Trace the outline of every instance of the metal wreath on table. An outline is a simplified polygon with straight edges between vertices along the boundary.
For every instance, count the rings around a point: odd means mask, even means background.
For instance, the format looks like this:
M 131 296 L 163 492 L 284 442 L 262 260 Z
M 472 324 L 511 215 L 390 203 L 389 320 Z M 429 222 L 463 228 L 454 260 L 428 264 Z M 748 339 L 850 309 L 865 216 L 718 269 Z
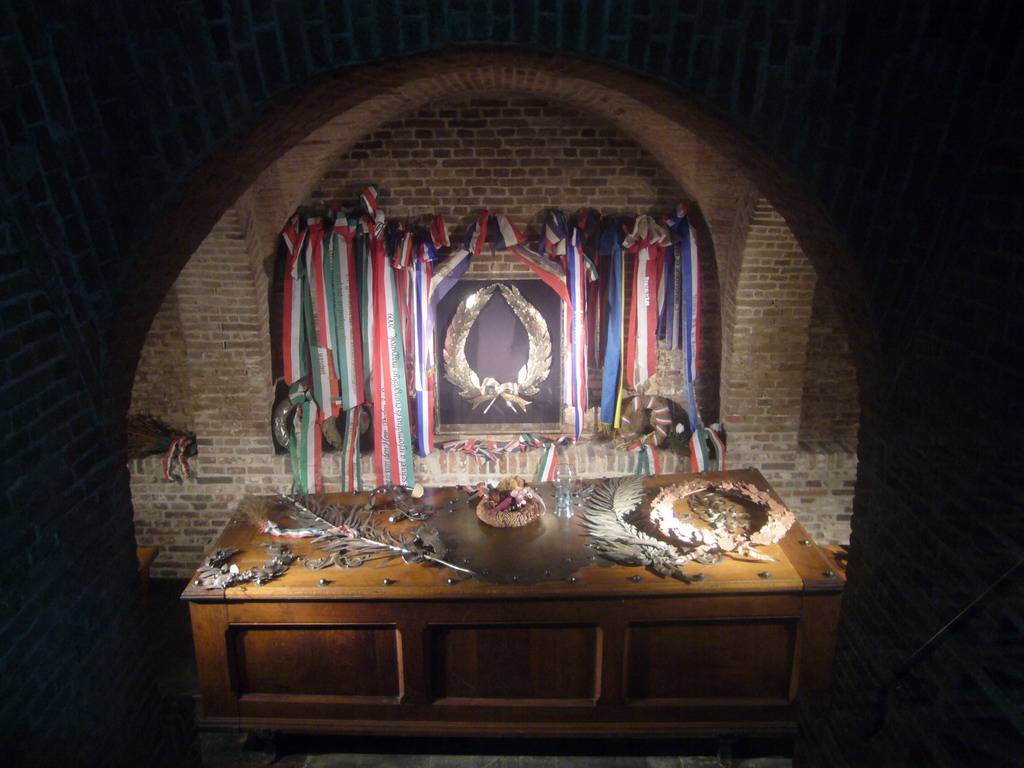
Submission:
M 793 512 L 769 492 L 742 481 L 697 479 L 665 487 L 651 500 L 649 521 L 667 541 L 654 537 L 637 525 L 642 522 L 639 507 L 645 492 L 641 478 L 609 479 L 596 486 L 579 515 L 591 540 L 587 545 L 608 560 L 622 564 L 645 566 L 657 574 L 689 581 L 702 575 L 685 575 L 681 570 L 689 561 L 713 565 L 725 556 L 771 561 L 776 559 L 756 549 L 780 541 L 796 521 Z M 714 496 L 735 497 L 760 510 L 766 519 L 756 527 L 748 515 L 715 502 Z M 693 497 L 695 502 L 690 506 L 705 525 L 698 525 L 674 515 L 675 503 Z
M 703 562 L 718 559 L 723 555 L 774 562 L 775 558 L 753 548 L 770 545 L 782 539 L 795 522 L 795 517 L 788 507 L 767 491 L 743 481 L 696 479 L 666 487 L 652 500 L 650 518 L 659 531 L 686 550 L 679 562 L 694 560 Z M 729 497 L 737 498 L 761 510 L 766 519 L 757 527 L 744 511 L 716 502 L 715 495 L 725 500 Z M 674 514 L 675 502 L 689 500 L 691 509 L 708 527 L 698 526 Z

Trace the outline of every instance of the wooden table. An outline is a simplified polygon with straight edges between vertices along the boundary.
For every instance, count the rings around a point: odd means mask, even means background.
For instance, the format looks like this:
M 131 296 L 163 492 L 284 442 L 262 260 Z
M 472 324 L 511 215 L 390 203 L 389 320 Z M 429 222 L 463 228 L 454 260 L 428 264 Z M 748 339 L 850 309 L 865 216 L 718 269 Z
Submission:
M 263 586 L 249 584 L 212 592 L 190 585 L 182 595 L 190 604 L 202 699 L 202 724 L 246 729 L 374 735 L 663 737 L 792 734 L 798 696 L 827 689 L 843 580 L 797 522 L 782 541 L 765 549 L 777 562 L 741 562 L 727 558 L 715 566 L 687 565 L 684 572 L 704 575 L 703 581 L 684 583 L 633 567 L 585 565 L 571 577 L 525 584 L 452 579 L 449 569 L 397 562 L 381 567 L 309 571 L 296 562 L 284 576 Z M 243 570 L 267 560 L 259 544 L 272 540 L 247 522 L 231 521 L 215 546 L 242 549 L 234 560 Z M 711 473 L 769 488 L 758 471 Z M 320 556 L 307 540 L 279 540 L 301 555 Z M 688 476 L 655 476 L 644 482 L 653 490 Z M 461 492 L 454 489 L 427 489 L 438 505 Z M 501 547 L 504 530 L 482 531 Z

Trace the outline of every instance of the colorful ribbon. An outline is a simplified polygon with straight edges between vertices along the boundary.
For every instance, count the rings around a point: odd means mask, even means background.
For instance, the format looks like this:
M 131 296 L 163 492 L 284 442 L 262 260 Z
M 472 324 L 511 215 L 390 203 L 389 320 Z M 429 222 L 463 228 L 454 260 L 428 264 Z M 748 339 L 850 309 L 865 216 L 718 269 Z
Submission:
M 601 413 L 600 421 L 617 429 L 620 425 L 623 384 L 622 352 L 624 343 L 625 326 L 624 322 L 625 290 L 623 275 L 623 255 L 621 245 L 625 234 L 620 222 L 616 219 L 607 222 L 601 235 L 600 252 L 606 256 L 604 273 L 607 283 L 607 322 L 604 328 L 605 348 L 602 378 Z
M 283 232 L 283 240 L 287 250 L 284 280 L 284 318 L 282 335 L 285 384 L 289 387 L 289 399 L 295 407 L 289 431 L 289 449 L 293 478 L 293 493 L 315 492 L 323 489 L 319 463 L 321 444 L 319 423 L 323 411 L 317 405 L 316 388 L 320 388 L 320 398 L 324 397 L 324 379 L 319 375 L 325 362 L 319 354 L 318 333 L 318 324 L 314 309 L 315 276 L 311 279 L 310 270 L 320 270 L 322 280 L 322 261 L 314 257 L 312 240 L 319 239 L 322 249 L 322 226 L 313 231 L 297 217 L 293 217 Z M 328 380 L 326 400 L 330 409 L 330 385 Z
M 309 347 L 313 394 L 323 418 L 336 415 L 338 394 L 338 384 L 330 341 L 333 330 L 333 287 L 326 271 L 324 242 L 331 237 L 333 223 L 320 218 L 314 218 L 307 223 L 307 237 L 303 240 L 301 257 L 305 262 L 306 273 L 308 277 L 307 290 L 303 297 L 303 315 Z
M 355 247 L 356 222 L 343 218 L 336 220 L 331 239 L 329 262 L 333 302 L 332 346 L 340 393 L 340 408 L 347 411 L 365 402 L 364 375 Z
M 526 265 L 567 304 L 572 304 L 568 289 L 565 269 L 557 262 L 551 260 L 532 250 L 524 244 L 511 247 L 512 252 Z
M 163 461 L 164 479 L 168 482 L 181 482 L 191 477 L 191 471 L 187 456 L 193 441 L 191 437 L 183 436 L 174 438 L 170 442 Z
M 587 308 L 586 303 L 586 281 L 590 275 L 584 265 L 585 258 L 579 240 L 578 230 L 574 228 L 567 249 L 568 281 L 570 293 L 570 326 L 571 398 L 569 402 L 573 409 L 575 439 L 579 439 L 582 433 L 587 405 L 587 373 L 588 345 L 586 321 Z
M 363 490 L 362 482 L 359 443 L 360 434 L 359 425 L 362 409 L 361 405 L 343 412 L 344 425 L 342 437 L 340 476 L 340 487 L 343 492 L 351 492 Z
M 724 471 L 726 468 L 726 447 L 724 441 L 716 428 L 721 426 L 714 423 L 711 427 L 705 428 L 705 433 L 710 450 L 709 463 L 711 469 L 715 471 Z
M 354 537 L 356 534 L 355 530 L 347 526 L 338 526 L 325 529 L 321 527 L 282 528 L 273 521 L 263 521 L 259 528 L 260 533 L 276 537 L 293 538 L 310 538 L 322 535 L 326 533 L 339 533 L 348 537 Z
M 283 288 L 283 311 L 282 354 L 285 384 L 289 386 L 305 376 L 308 368 L 302 310 L 304 290 L 305 270 L 304 261 L 299 258 L 301 241 L 305 236 L 305 228 L 299 216 L 294 216 L 288 223 L 282 233 L 283 244 L 286 249 Z
M 575 227 L 589 276 L 586 300 L 587 309 L 586 320 L 587 347 L 588 351 L 587 365 L 598 366 L 601 356 L 600 344 L 601 336 L 600 330 L 604 321 L 605 302 L 607 291 L 607 277 L 598 266 L 600 262 L 599 246 L 601 234 L 601 218 L 597 211 L 585 210 L 577 214 Z
M 318 492 L 322 490 L 322 480 L 320 464 L 321 454 L 321 439 L 319 427 L 319 410 L 310 387 L 300 380 L 291 386 L 288 397 L 294 406 L 294 413 L 289 430 L 289 453 L 291 461 L 293 478 L 293 493 L 297 494 Z
M 656 339 L 658 315 L 658 292 L 663 253 L 663 247 L 669 243 L 668 232 L 649 216 L 643 215 L 636 218 L 633 229 L 623 242 L 623 247 L 636 252 L 635 268 L 625 365 L 625 383 L 635 389 L 641 388 L 656 371 L 657 356 Z
M 438 304 L 455 285 L 470 266 L 474 252 L 474 248 L 483 246 L 477 235 L 479 225 L 479 220 L 471 225 L 465 236 L 463 246 L 450 253 L 448 257 L 435 265 L 429 287 L 429 299 L 432 307 L 435 311 Z M 447 233 L 443 238 L 447 242 Z
M 426 456 L 434 449 L 434 386 L 433 382 L 434 360 L 433 330 L 434 324 L 433 308 L 430 301 L 430 285 L 433 273 L 433 263 L 434 247 L 428 243 L 421 243 L 420 254 L 412 269 L 413 289 L 414 335 L 414 381 L 417 423 L 417 445 L 420 456 Z
M 411 487 L 413 483 L 412 445 L 406 381 L 404 342 L 402 333 L 403 321 L 394 264 L 386 253 L 382 227 L 376 225 L 384 219 L 380 210 L 368 210 L 375 223 L 374 231 L 369 234 L 369 256 L 373 301 L 372 315 L 373 319 L 371 387 L 375 430 L 375 465 L 378 484 L 393 484 Z M 375 200 L 375 195 L 364 193 L 364 201 Z
M 634 471 L 634 475 L 657 475 L 661 472 L 659 451 L 653 446 L 649 445 L 644 445 L 637 451 L 637 463 Z
M 539 482 L 552 480 L 554 467 L 557 463 L 557 447 L 577 442 L 572 436 L 565 435 L 554 439 L 534 436 L 528 433 L 524 433 L 508 441 L 499 441 L 471 438 L 447 442 L 439 446 L 442 450 L 467 454 L 481 464 L 491 461 L 497 462 L 504 454 L 528 451 L 535 448 L 544 448 L 534 479 Z
M 663 316 L 663 326 L 666 340 L 671 348 L 682 348 L 684 352 L 684 386 L 691 429 L 696 434 L 702 429 L 701 420 L 695 397 L 695 384 L 699 369 L 701 303 L 701 282 L 700 261 L 695 232 L 688 220 L 688 207 L 681 204 L 667 224 L 672 241 L 673 279 L 673 300 L 671 310 L 667 304 Z

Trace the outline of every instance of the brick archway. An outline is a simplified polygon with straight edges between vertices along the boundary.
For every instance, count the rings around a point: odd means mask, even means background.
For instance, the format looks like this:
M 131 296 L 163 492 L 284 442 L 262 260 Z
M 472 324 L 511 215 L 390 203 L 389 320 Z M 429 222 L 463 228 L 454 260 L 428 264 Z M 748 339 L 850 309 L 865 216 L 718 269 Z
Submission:
M 5 281 L 4 328 L 18 368 L 3 385 L 15 428 L 7 434 L 12 514 L 8 539 L 26 565 L 12 570 L 9 656 L 44 659 L 32 675 L 18 677 L 10 731 L 14 756 L 144 763 L 161 749 L 154 696 L 138 638 L 129 492 L 118 425 L 107 418 L 110 393 L 123 416 L 145 331 L 178 272 L 223 211 L 311 128 L 430 67 L 433 74 L 486 61 L 530 71 L 563 71 L 624 93 L 703 137 L 742 171 L 792 230 L 842 311 L 858 365 L 863 408 L 854 546 L 831 706 L 808 702 L 800 720 L 811 763 L 849 764 L 979 755 L 1000 758 L 1014 722 L 1013 689 L 1015 657 L 992 628 L 1020 613 L 1011 593 L 998 597 L 936 656 L 905 678 L 878 738 L 865 742 L 857 724 L 873 720 L 878 689 L 891 681 L 891 671 L 1018 556 L 1013 536 L 991 536 L 1011 522 L 1014 429 L 1005 409 L 1019 397 L 1019 373 L 1011 364 L 1021 317 L 1013 280 L 1019 273 L 1022 217 L 1015 153 L 1020 143 L 1017 86 L 1024 63 L 1012 2 L 928 4 L 894 15 L 887 3 L 770 2 L 678 4 L 419 2 L 290 3 L 98 3 L 66 3 L 58 16 L 22 2 L 5 13 L 4 212 L 0 235 Z M 110 580 L 70 579 L 46 566 L 63 558 Z M 40 520 L 66 522 L 66 531 L 40 537 Z M 96 672 L 114 663 L 122 673 L 96 686 Z M 38 723 L 56 724 L 65 737 L 55 742 Z M 79 642 L 67 645 L 54 627 L 70 627 Z
M 114 329 L 110 370 L 113 413 L 118 418 L 127 411 L 135 368 L 151 321 L 178 273 L 220 217 L 247 189 L 252 192 L 259 219 L 274 226 L 284 220 L 333 155 L 378 124 L 431 100 L 458 93 L 516 91 L 561 99 L 601 117 L 630 135 L 678 178 L 701 205 L 719 254 L 731 253 L 736 200 L 720 200 L 701 181 L 724 175 L 746 181 L 782 215 L 825 285 L 835 287 L 850 340 L 862 395 L 868 390 L 875 364 L 874 340 L 852 257 L 822 210 L 796 179 L 729 123 L 665 87 L 599 63 L 563 55 L 549 56 L 522 51 L 465 51 L 427 55 L 356 68 L 282 97 L 274 108 L 210 159 L 187 183 L 178 201 L 161 220 L 127 282 L 123 317 L 131 319 Z

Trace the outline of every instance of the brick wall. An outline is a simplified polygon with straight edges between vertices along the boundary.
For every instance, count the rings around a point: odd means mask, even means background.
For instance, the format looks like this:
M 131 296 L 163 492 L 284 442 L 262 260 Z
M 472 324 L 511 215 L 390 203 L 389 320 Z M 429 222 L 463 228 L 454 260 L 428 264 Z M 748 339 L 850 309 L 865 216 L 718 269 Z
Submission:
M 827 286 L 846 327 L 863 397 L 850 578 L 845 598 L 834 696 L 828 707 L 816 702 L 802 713 L 800 765 L 959 766 L 1005 763 L 1018 757 L 1019 596 L 999 592 L 939 655 L 927 658 L 904 682 L 882 730 L 868 739 L 879 687 L 899 664 L 1021 555 L 1018 437 L 1008 405 L 1024 389 L 1014 341 L 1019 338 L 1024 116 L 1015 91 L 1024 79 L 1018 4 L 1010 0 L 895 6 L 881 1 L 657 4 L 610 1 L 130 3 L 117 0 L 62 4 L 57 13 L 39 3 L 0 2 L 0 337 L 6 345 L 0 401 L 4 403 L 5 561 L 1 711 L 7 757 L 45 765 L 154 763 L 162 745 L 138 622 L 127 476 L 118 431 L 147 327 L 184 265 L 223 214 L 257 180 L 251 204 L 278 214 L 245 220 L 245 235 L 266 243 L 261 222 L 284 219 L 258 175 L 335 118 L 350 122 L 351 140 L 431 98 L 498 84 L 497 72 L 546 97 L 562 96 L 618 125 L 638 104 L 649 108 L 629 132 L 677 178 L 694 178 L 666 146 L 678 149 L 699 133 L 716 154 L 683 154 L 692 162 L 746 176 L 783 216 Z M 719 206 L 695 186 L 711 232 L 731 232 L 737 199 Z M 724 266 L 733 249 L 714 243 Z
M 343 201 L 350 205 L 355 191 L 368 180 L 387 179 L 381 190 L 389 215 L 413 219 L 442 212 L 455 234 L 461 235 L 483 208 L 508 214 L 534 243 L 540 235 L 546 210 L 559 206 L 569 215 L 588 207 L 607 215 L 668 212 L 689 199 L 687 191 L 646 150 L 619 130 L 572 106 L 514 94 L 455 98 L 429 104 L 369 133 L 331 163 L 305 202 L 322 204 Z
M 136 538 L 141 546 L 160 546 L 160 554 L 151 572 L 154 576 L 188 577 L 227 522 L 239 498 L 246 494 L 289 489 L 289 476 L 282 457 L 275 456 L 270 440 L 269 415 L 272 403 L 267 302 L 267 278 L 252 255 L 239 213 L 232 209 L 226 213 L 180 275 L 172 292 L 173 300 L 162 306 L 150 334 L 158 354 L 144 353 L 139 365 L 144 374 L 133 391 L 133 409 L 152 406 L 156 414 L 184 412 L 197 436 L 199 456 L 190 462 L 196 476 L 182 486 L 164 482 L 161 458 L 139 459 L 131 462 Z M 158 353 L 165 348 L 181 350 L 175 378 L 186 385 L 169 392 L 156 377 L 168 364 Z M 156 394 L 169 394 L 167 402 L 160 403 Z
M 175 285 L 165 299 L 160 311 L 155 318 L 149 336 L 149 341 L 142 351 L 138 369 L 136 385 L 133 387 L 131 413 L 148 414 L 179 431 L 189 432 L 194 431 L 194 420 L 192 407 L 191 380 L 187 366 L 186 345 L 177 285 Z
M 817 282 L 815 286 L 806 352 L 799 435 L 802 442 L 808 443 L 807 448 L 818 447 L 834 451 L 851 452 L 855 450 L 859 418 L 859 409 L 856 373 L 848 338 L 836 308 L 837 304 L 833 291 L 829 286 Z

